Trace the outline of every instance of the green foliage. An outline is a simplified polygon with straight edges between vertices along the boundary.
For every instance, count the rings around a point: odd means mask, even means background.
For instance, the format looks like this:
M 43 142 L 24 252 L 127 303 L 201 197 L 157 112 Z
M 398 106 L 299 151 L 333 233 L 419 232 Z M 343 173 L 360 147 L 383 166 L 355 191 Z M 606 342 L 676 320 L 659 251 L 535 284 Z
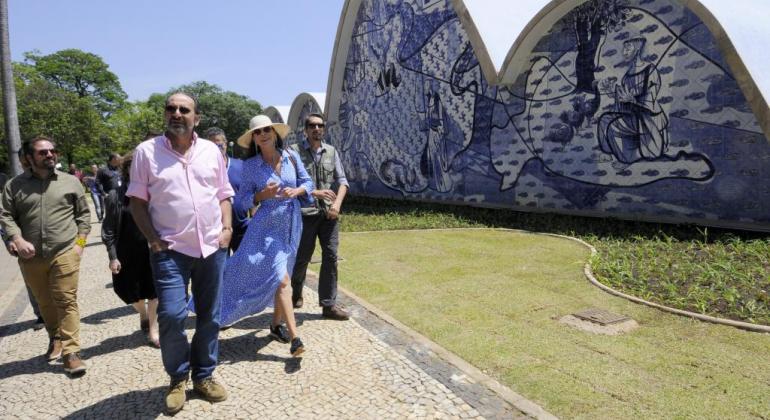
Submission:
M 183 85 L 169 90 L 167 95 L 177 91 L 183 91 L 196 96 L 199 103 L 201 118 L 200 124 L 196 130 L 199 134 L 203 134 L 209 127 L 220 127 L 226 134 L 228 141 L 235 141 L 248 127 L 249 120 L 254 116 L 262 112 L 262 108 L 259 102 L 231 91 L 224 91 L 219 86 L 202 81 L 198 81 L 187 85 Z
M 61 151 L 60 158 L 65 164 L 89 157 L 91 151 L 97 144 L 101 131 L 101 117 L 90 97 L 80 97 L 74 93 L 62 89 L 45 79 L 32 67 L 21 64 L 14 67 L 18 70 L 16 85 L 18 116 L 22 141 L 27 140 L 39 135 L 43 135 L 53 138 L 57 144 L 57 148 Z M 6 160 L 5 141 L 3 141 L 2 162 L 4 166 Z
M 249 119 L 263 110 L 258 102 L 232 91 L 225 91 L 218 86 L 202 81 L 170 89 L 167 93 L 154 93 L 146 101 L 128 102 L 117 77 L 98 55 L 75 49 L 66 49 L 45 56 L 37 51 L 24 53 L 25 62 L 13 63 L 20 129 L 22 140 L 28 140 L 38 135 L 45 135 L 53 138 L 61 152 L 60 159 L 63 165 L 74 163 L 82 168 L 93 163 L 102 164 L 110 152 L 127 153 L 143 140 L 148 132 L 164 132 L 163 110 L 167 94 L 181 89 L 198 97 L 202 121 L 196 131 L 201 134 L 210 127 L 217 126 L 223 129 L 232 142 L 248 127 Z M 0 133 L 0 170 L 5 171 L 7 166 L 7 147 L 3 133 Z
M 98 55 L 75 49 L 65 49 L 49 55 L 41 55 L 36 52 L 25 52 L 25 61 L 33 65 L 42 77 L 64 90 L 75 93 L 80 98 L 91 97 L 95 106 L 102 114 L 109 114 L 116 111 L 127 100 L 127 95 L 123 90 L 117 76 L 109 70 L 109 66 Z
M 142 141 L 148 132 L 162 132 L 164 123 L 163 119 L 162 102 L 160 106 L 150 101 L 145 102 L 127 103 L 108 118 L 106 125 L 113 150 L 122 154 L 131 150 Z

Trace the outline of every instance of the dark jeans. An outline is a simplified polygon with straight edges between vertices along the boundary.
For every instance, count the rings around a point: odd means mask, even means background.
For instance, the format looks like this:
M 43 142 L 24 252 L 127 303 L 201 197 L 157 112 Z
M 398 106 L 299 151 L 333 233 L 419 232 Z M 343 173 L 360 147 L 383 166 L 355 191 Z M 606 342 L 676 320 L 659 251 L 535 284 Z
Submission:
M 104 205 L 103 198 L 100 194 L 91 192 L 92 201 L 94 202 L 95 211 L 97 216 L 98 221 L 102 221 L 104 212 Z
M 301 295 L 306 276 L 306 270 L 314 251 L 316 238 L 321 242 L 322 260 L 318 285 L 319 305 L 326 307 L 332 306 L 336 303 L 337 293 L 337 253 L 339 238 L 339 225 L 338 220 L 328 220 L 323 214 L 311 216 L 302 215 L 303 225 L 303 230 L 292 277 L 293 297 L 296 301 Z
M 217 364 L 218 354 L 218 335 L 220 324 L 221 287 L 227 249 L 220 249 L 206 258 L 196 258 L 171 250 L 151 254 L 151 262 L 155 286 L 159 302 L 158 315 L 162 360 L 166 371 L 172 379 L 186 378 L 192 368 L 192 380 L 198 381 L 211 376 Z M 196 316 L 196 329 L 190 345 L 187 340 L 185 325 L 188 313 L 187 306 L 187 281 L 191 279 L 191 290 L 195 298 Z

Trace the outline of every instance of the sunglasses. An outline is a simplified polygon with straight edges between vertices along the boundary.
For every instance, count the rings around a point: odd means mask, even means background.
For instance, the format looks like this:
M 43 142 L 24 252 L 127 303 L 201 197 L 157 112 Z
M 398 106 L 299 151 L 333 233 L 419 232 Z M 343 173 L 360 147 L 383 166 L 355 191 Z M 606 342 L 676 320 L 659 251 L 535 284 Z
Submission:
M 44 157 L 48 155 L 49 153 L 53 155 L 57 155 L 58 153 L 58 151 L 54 149 L 45 149 L 41 150 L 37 150 L 36 153 L 39 156 Z
M 178 110 L 181 114 L 185 115 L 193 111 L 189 108 L 181 106 L 177 107 L 170 105 L 165 106 L 165 111 L 169 113 L 174 113 Z
M 322 123 L 310 123 L 312 124 L 307 124 L 306 127 L 308 129 L 317 129 L 324 128 L 326 124 Z
M 259 135 L 263 133 L 265 133 L 266 134 L 271 132 L 272 131 L 272 127 L 267 126 L 269 127 L 259 128 L 253 130 L 253 134 Z

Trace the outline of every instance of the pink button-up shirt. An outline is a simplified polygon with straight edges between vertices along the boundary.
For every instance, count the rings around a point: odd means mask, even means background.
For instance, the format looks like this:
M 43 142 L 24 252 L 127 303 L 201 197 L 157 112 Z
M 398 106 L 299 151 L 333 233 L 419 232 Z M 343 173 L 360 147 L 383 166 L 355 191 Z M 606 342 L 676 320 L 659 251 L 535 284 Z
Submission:
M 194 136 L 192 145 L 185 157 L 173 150 L 169 141 L 164 135 L 142 142 L 135 150 L 130 175 L 131 180 L 126 195 L 148 201 L 152 224 L 161 239 L 169 243 L 169 248 L 192 257 L 207 257 L 219 248 L 218 239 L 222 228 L 220 202 L 233 196 L 234 192 L 228 180 L 226 165 L 219 149 L 210 141 L 200 141 Z

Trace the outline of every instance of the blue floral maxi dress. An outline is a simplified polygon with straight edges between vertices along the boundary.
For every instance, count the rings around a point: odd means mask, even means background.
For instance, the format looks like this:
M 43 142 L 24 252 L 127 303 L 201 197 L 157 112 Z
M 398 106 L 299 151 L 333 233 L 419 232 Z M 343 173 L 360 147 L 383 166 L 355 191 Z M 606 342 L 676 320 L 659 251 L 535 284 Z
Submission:
M 299 199 L 273 198 L 261 202 L 255 214 L 250 221 L 240 247 L 227 261 L 222 286 L 221 325 L 228 325 L 244 317 L 260 312 L 273 304 L 275 292 L 285 275 L 291 276 L 302 231 L 302 223 Z M 235 197 L 233 205 L 241 209 L 248 209 L 252 207 L 254 194 L 264 189 L 269 181 L 278 182 L 281 188 L 304 186 L 309 199 L 314 186 L 299 157 L 294 151 L 282 151 L 280 176 L 262 158 L 259 154 L 245 161 L 243 165 L 242 183 Z

